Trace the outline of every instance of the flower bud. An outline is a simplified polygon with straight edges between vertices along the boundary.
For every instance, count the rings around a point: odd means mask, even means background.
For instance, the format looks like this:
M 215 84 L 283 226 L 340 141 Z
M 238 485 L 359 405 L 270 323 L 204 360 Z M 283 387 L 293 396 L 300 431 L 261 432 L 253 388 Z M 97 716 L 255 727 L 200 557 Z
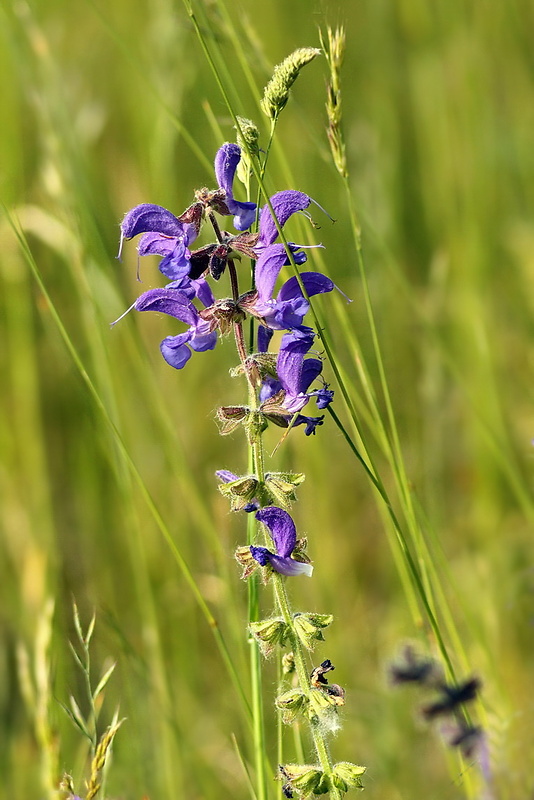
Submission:
M 236 559 L 241 566 L 243 570 L 241 577 L 245 581 L 259 566 L 258 562 L 252 556 L 249 546 L 239 546 L 234 553 Z
M 294 654 L 293 652 L 287 652 L 282 657 L 282 671 L 284 675 L 288 675 L 294 673 L 296 670 Z

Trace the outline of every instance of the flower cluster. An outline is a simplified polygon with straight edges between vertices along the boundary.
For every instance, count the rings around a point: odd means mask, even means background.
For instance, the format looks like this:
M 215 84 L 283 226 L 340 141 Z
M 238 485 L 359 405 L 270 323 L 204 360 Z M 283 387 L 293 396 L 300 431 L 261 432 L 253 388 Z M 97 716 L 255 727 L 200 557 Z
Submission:
M 324 677 L 335 668 L 327 658 L 308 675 L 304 652 L 313 650 L 334 618 L 328 614 L 291 612 L 285 586 L 285 579 L 313 573 L 304 538 L 297 538 L 296 524 L 287 510 L 295 499 L 296 489 L 304 479 L 303 473 L 265 471 L 262 435 L 270 424 L 286 429 L 302 426 L 307 437 L 323 424 L 324 415 L 307 415 L 310 403 L 322 412 L 333 401 L 333 393 L 322 377 L 323 362 L 315 346 L 316 332 L 305 322 L 312 296 L 331 292 L 336 287 L 327 276 L 312 270 L 298 271 L 307 260 L 305 245 L 280 240 L 285 223 L 296 213 L 306 213 L 313 200 L 305 193 L 292 189 L 276 192 L 260 210 L 255 203 L 236 200 L 232 183 L 242 159 L 239 145 L 226 143 L 218 151 L 215 160 L 216 189 L 203 188 L 195 192 L 195 201 L 178 217 L 159 205 L 140 204 L 126 214 L 121 224 L 120 256 L 124 241 L 139 236 L 138 254 L 160 256 L 159 269 L 169 283 L 142 293 L 131 307 L 139 311 L 153 311 L 173 317 L 187 326 L 181 333 L 164 337 L 159 349 L 170 366 L 182 370 L 194 352 L 213 350 L 222 335 L 233 331 L 240 362 L 231 375 L 245 375 L 248 383 L 248 405 L 223 406 L 217 410 L 223 436 L 242 425 L 248 441 L 253 474 L 239 475 L 225 468 L 217 471 L 220 492 L 230 501 L 231 510 L 255 515 L 258 537 L 235 551 L 245 579 L 258 570 L 264 581 L 273 580 L 279 616 L 261 620 L 251 617 L 248 630 L 266 657 L 277 648 L 291 647 L 285 655 L 285 674 L 297 673 L 298 685 L 283 687 L 275 702 L 285 724 L 291 724 L 300 717 L 309 721 L 316 751 L 326 753 L 325 734 L 339 729 L 338 711 L 345 703 L 345 689 Z M 279 767 L 285 797 L 332 793 L 336 799 L 350 788 L 360 787 L 364 767 L 346 762 L 331 763 L 328 755 L 318 764 L 286 764 Z M 316 52 L 299 52 L 297 59 L 279 71 L 288 89 L 300 69 Z M 240 292 L 236 263 L 244 257 L 252 260 L 252 288 Z M 211 225 L 216 240 L 193 250 L 205 221 Z M 231 297 L 216 298 L 213 289 L 225 273 L 229 277 Z M 272 108 L 283 108 L 284 95 L 272 84 Z M 218 217 L 232 217 L 234 232 L 221 229 Z M 292 265 L 294 273 L 277 288 L 283 268 Z M 249 346 L 245 344 L 243 321 L 251 319 Z M 277 351 L 269 349 L 277 341 Z
M 177 217 L 165 208 L 151 204 L 139 204 L 126 214 L 121 224 L 120 257 L 124 241 L 140 235 L 137 249 L 140 256 L 160 255 L 159 271 L 171 281 L 165 287 L 152 289 L 141 294 L 131 307 L 138 311 L 153 311 L 169 315 L 189 326 L 182 333 L 165 337 L 159 347 L 167 364 L 182 370 L 194 352 L 214 350 L 219 336 L 250 315 L 259 321 L 256 355 L 266 354 L 274 331 L 284 332 L 274 370 L 265 370 L 257 365 L 261 358 L 256 359 L 256 376 L 261 385 L 260 396 L 264 418 L 283 427 L 305 425 L 306 436 L 312 434 L 324 418 L 306 416 L 300 413 L 313 396 L 319 409 L 323 409 L 332 401 L 333 393 L 325 387 L 309 390 L 322 371 L 321 358 L 305 358 L 313 345 L 314 333 L 304 322 L 311 296 L 332 291 L 335 284 L 326 276 L 313 270 L 291 276 L 276 293 L 275 287 L 282 268 L 293 262 L 300 266 L 308 260 L 303 246 L 291 242 L 286 245 L 277 241 L 279 232 L 294 213 L 305 212 L 313 201 L 303 192 L 292 190 L 278 191 L 259 212 L 255 203 L 236 201 L 233 192 L 234 175 L 241 158 L 239 145 L 226 143 L 218 150 L 215 160 L 215 175 L 218 185 L 216 190 L 200 189 L 195 194 L 195 202 Z M 227 266 L 244 255 L 254 260 L 254 288 L 242 294 L 235 288 L 232 298 L 216 299 L 207 279 L 219 280 Z M 211 222 L 218 241 L 192 250 L 205 218 Z M 220 230 L 215 214 L 231 218 L 237 233 Z M 258 232 L 249 231 L 258 218 Z

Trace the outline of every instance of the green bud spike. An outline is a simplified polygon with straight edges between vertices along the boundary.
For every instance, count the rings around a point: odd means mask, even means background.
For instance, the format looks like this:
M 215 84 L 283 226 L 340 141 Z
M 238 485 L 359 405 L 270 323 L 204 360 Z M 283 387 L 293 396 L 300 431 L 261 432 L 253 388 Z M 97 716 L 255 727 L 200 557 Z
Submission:
M 308 47 L 298 49 L 291 54 L 280 64 L 275 66 L 271 80 L 266 85 L 261 103 L 262 110 L 271 120 L 275 121 L 287 103 L 290 89 L 304 66 L 312 61 L 315 57 L 321 53 L 320 49 Z
M 237 143 L 245 153 L 248 150 L 253 157 L 259 155 L 259 129 L 253 121 L 237 115 L 237 120 L 239 127 L 236 126 L 237 134 Z

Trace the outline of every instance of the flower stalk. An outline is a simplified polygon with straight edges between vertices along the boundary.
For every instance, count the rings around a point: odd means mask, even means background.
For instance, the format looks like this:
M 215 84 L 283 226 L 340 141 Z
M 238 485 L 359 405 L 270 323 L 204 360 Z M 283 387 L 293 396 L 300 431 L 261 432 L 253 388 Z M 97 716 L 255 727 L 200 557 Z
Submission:
M 345 763 L 333 765 L 326 740 L 330 731 L 338 727 L 337 708 L 344 703 L 344 690 L 324 678 L 333 667 L 328 659 L 308 675 L 305 650 L 311 651 L 324 637 L 322 631 L 332 620 L 331 615 L 295 613 L 291 607 L 285 580 L 300 575 L 312 576 L 313 568 L 306 553 L 306 540 L 298 539 L 296 526 L 288 511 L 304 474 L 267 471 L 263 435 L 270 425 L 285 429 L 282 439 L 303 425 L 306 437 L 315 434 L 325 415 L 309 415 L 306 406 L 314 403 L 320 411 L 329 407 L 334 395 L 322 377 L 323 361 L 312 352 L 317 332 L 305 323 L 312 295 L 329 293 L 335 288 L 331 280 L 321 273 L 297 269 L 307 261 L 305 246 L 284 239 L 283 227 L 294 214 L 306 211 L 313 199 L 298 190 L 283 190 L 271 196 L 260 211 L 254 202 L 236 200 L 233 184 L 243 154 L 238 144 L 224 143 L 215 156 L 215 173 L 218 189 L 197 189 L 194 202 L 178 217 L 160 206 L 145 203 L 128 212 L 121 225 L 121 243 L 139 235 L 139 255 L 160 255 L 159 270 L 171 283 L 143 293 L 131 307 L 136 310 L 161 312 L 189 326 L 187 330 L 164 338 L 159 348 L 167 364 L 182 371 L 194 352 L 211 351 L 226 334 L 233 333 L 240 362 L 231 375 L 245 375 L 247 382 L 247 403 L 218 408 L 222 436 L 242 427 L 248 443 L 249 474 L 241 477 L 226 469 L 218 471 L 221 492 L 230 500 L 231 511 L 248 513 L 247 546 L 239 547 L 236 556 L 249 583 L 249 629 L 252 640 L 250 661 L 257 796 L 261 800 L 267 797 L 260 655 L 274 652 L 291 663 L 299 685 L 295 696 L 283 692 L 278 701 L 284 723 L 291 724 L 301 716 L 309 724 L 318 764 L 283 766 L 286 796 L 330 793 L 335 800 L 358 781 L 363 768 Z M 258 572 L 265 582 L 272 580 L 276 617 L 272 620 L 259 620 Z M 239 263 L 243 254 L 254 263 L 252 289 L 242 292 L 239 285 Z M 211 288 L 227 271 L 232 297 L 217 299 Z M 216 242 L 192 249 L 204 222 L 209 222 Z M 276 289 L 283 268 L 292 265 L 296 273 Z M 231 217 L 236 234 L 222 229 L 218 217 Z M 269 350 L 274 331 L 282 333 L 277 353 Z M 247 349 L 243 323 L 249 317 L 251 340 Z M 250 230 L 257 219 L 258 231 Z

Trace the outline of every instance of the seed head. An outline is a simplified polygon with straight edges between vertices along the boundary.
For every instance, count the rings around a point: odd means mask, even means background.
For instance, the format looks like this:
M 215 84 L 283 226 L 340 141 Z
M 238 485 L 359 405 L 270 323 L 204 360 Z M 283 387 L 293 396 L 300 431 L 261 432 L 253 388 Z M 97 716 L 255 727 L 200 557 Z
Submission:
M 298 49 L 291 54 L 280 64 L 275 66 L 271 80 L 266 85 L 261 103 L 261 107 L 265 114 L 272 120 L 276 120 L 288 101 L 289 92 L 301 69 L 322 52 L 318 49 L 309 47 Z

